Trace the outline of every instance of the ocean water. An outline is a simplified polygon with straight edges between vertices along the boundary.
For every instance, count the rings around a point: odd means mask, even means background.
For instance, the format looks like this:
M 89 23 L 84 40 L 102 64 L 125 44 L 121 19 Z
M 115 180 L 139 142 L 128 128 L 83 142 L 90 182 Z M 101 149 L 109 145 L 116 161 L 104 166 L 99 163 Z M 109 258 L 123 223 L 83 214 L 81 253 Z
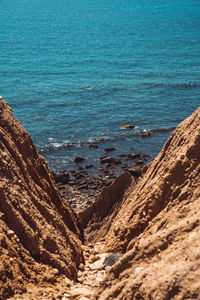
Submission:
M 200 100 L 200 2 L 196 0 L 176 0 L 170 1 L 156 0 L 106 0 L 77 0 L 73 1 L 65 0 L 0 0 L 0 93 L 13 109 L 15 115 L 32 136 L 38 149 L 48 162 L 53 171 L 72 168 L 75 156 L 80 155 L 86 157 L 86 163 L 98 163 L 99 157 L 104 155 L 104 147 L 117 147 L 112 155 L 117 157 L 121 153 L 141 152 L 155 156 L 161 149 L 173 129 L 199 106 Z M 99 138 L 104 138 L 97 149 L 89 149 L 89 145 Z M 150 138 L 141 138 L 139 134 L 144 130 L 152 131 Z M 122 130 L 121 126 L 134 123 L 136 127 L 130 130 Z

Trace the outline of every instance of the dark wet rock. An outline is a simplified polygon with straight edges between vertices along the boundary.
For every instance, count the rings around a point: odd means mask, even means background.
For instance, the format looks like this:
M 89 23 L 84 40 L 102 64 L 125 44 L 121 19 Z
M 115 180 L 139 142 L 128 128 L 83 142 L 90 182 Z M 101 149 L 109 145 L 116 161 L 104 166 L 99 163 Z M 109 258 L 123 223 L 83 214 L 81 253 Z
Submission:
M 90 164 L 89 164 L 84 167 L 87 169 L 89 169 L 94 167 L 94 165 Z
M 61 172 L 57 174 L 54 174 L 54 177 L 55 183 L 67 184 L 69 181 L 69 173 L 68 173 L 65 171 Z
M 110 171 L 108 169 L 104 169 L 103 172 L 105 174 L 110 174 Z
M 121 160 L 120 159 L 116 159 L 118 160 L 115 160 L 115 164 L 118 165 L 122 164 Z
M 83 167 L 79 167 L 78 170 L 80 170 L 80 171 L 85 169 Z
M 88 189 L 88 184 L 80 184 L 79 189 L 83 190 L 84 189 Z
M 129 159 L 134 159 L 142 157 L 141 156 L 141 154 L 139 153 L 135 154 L 131 153 L 132 154 L 128 154 L 127 157 Z
M 71 175 L 72 174 L 75 174 L 77 172 L 75 171 L 77 170 L 74 169 L 70 170 Z
M 96 144 L 90 144 L 89 147 L 90 149 L 94 149 L 98 148 L 98 145 Z
M 77 156 L 76 158 L 75 156 L 74 162 L 76 163 L 80 163 L 86 160 L 84 159 L 86 158 L 80 157 L 82 156 Z
M 110 152 L 115 150 L 117 148 L 113 147 L 109 147 L 111 148 L 105 148 L 104 151 L 106 152 Z
M 105 258 L 104 263 L 103 261 L 104 266 L 110 266 L 114 265 L 118 260 L 119 262 L 119 259 L 124 255 L 120 253 L 112 253 L 112 254 Z
M 107 157 L 102 157 L 101 156 L 100 161 L 102 164 L 111 163 L 111 164 L 115 162 L 115 159 L 113 157 L 105 156 Z
M 136 178 L 139 178 L 141 175 L 141 169 L 139 168 L 135 168 L 131 169 L 128 169 L 129 173 Z
M 135 163 L 139 165 L 143 165 L 144 163 L 144 161 L 140 159 L 140 160 L 135 161 Z
M 123 170 L 128 170 L 128 165 L 126 164 L 124 164 L 121 166 Z
M 70 180 L 69 183 L 71 185 L 76 185 L 76 181 L 74 180 Z
M 110 163 L 105 163 L 104 166 L 107 170 L 108 169 L 113 165 Z
M 84 178 L 85 174 L 81 172 L 82 173 L 77 173 L 73 176 L 78 180 Z
M 120 158 L 124 158 L 127 157 L 127 154 L 120 154 L 119 156 Z

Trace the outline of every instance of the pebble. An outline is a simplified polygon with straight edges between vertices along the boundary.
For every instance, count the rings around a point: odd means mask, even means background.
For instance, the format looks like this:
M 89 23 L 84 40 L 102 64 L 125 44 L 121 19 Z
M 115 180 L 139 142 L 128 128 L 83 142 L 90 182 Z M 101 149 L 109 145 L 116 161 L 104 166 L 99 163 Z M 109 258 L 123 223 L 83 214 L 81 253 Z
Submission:
M 84 277 L 80 277 L 79 279 L 78 277 L 78 282 L 81 283 L 82 283 L 86 280 L 85 279 Z
M 8 237 L 12 238 L 12 236 L 13 238 L 15 234 L 13 230 L 8 230 L 7 233 Z
M 65 281 L 65 285 L 68 287 L 73 285 L 73 283 L 70 279 L 66 277 L 64 280 Z
M 90 291 L 92 290 L 84 287 L 77 287 L 75 288 L 74 289 L 70 291 L 70 297 L 84 296 L 88 297 L 86 296 L 91 296 L 93 295 L 93 291 Z M 80 298 L 78 299 L 80 300 Z
M 70 294 L 68 293 L 64 293 L 63 296 L 66 297 L 70 297 Z
M 136 267 L 134 273 L 136 274 L 138 274 L 145 268 L 141 267 Z
M 56 268 L 54 268 L 53 271 L 55 275 L 59 274 L 59 270 Z
M 84 265 L 82 262 L 79 266 L 79 270 L 82 271 L 84 271 L 85 266 Z

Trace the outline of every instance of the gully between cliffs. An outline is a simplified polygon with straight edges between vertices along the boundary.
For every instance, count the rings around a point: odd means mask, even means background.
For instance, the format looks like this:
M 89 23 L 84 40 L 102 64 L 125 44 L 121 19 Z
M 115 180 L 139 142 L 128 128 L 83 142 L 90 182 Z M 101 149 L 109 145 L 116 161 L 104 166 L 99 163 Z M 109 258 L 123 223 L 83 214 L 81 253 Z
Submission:
M 64 193 L 62 184 L 57 186 L 45 161 L 38 153 L 30 136 L 15 117 L 7 103 L 1 97 L 0 102 L 0 255 L 0 299 L 139 299 L 199 299 L 200 289 L 199 237 L 200 233 L 200 192 L 199 188 L 200 158 L 200 108 L 188 118 L 182 122 L 172 134 L 160 153 L 149 165 L 144 168 L 140 178 L 135 178 L 126 172 L 117 177 L 107 186 L 83 209 L 76 212 L 68 202 L 73 201 L 60 196 Z M 87 239 L 85 243 L 83 229 Z M 72 193 L 72 186 L 68 194 Z

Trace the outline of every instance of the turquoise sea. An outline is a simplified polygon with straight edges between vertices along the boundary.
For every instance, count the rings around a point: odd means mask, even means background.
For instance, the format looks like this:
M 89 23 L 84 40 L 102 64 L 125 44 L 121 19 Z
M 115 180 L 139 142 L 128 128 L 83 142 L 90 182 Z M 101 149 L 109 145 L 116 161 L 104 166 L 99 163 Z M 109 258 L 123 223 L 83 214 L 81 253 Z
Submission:
M 104 147 L 117 147 L 112 155 L 117 157 L 121 153 L 142 152 L 155 156 L 161 149 L 172 129 L 188 116 L 199 106 L 200 100 L 200 0 L 118 0 L 112 1 L 106 0 L 56 0 L 0 0 L 0 94 L 11 106 L 15 115 L 32 136 L 39 150 L 54 171 L 71 168 L 76 155 L 84 156 L 87 163 L 97 163 L 100 156 L 104 156 Z M 99 138 L 105 139 L 97 149 L 89 149 L 89 145 Z M 139 134 L 143 130 L 150 130 L 153 134 L 148 138 L 141 138 Z M 137 127 L 130 130 L 123 130 L 119 127 L 133 122 Z

